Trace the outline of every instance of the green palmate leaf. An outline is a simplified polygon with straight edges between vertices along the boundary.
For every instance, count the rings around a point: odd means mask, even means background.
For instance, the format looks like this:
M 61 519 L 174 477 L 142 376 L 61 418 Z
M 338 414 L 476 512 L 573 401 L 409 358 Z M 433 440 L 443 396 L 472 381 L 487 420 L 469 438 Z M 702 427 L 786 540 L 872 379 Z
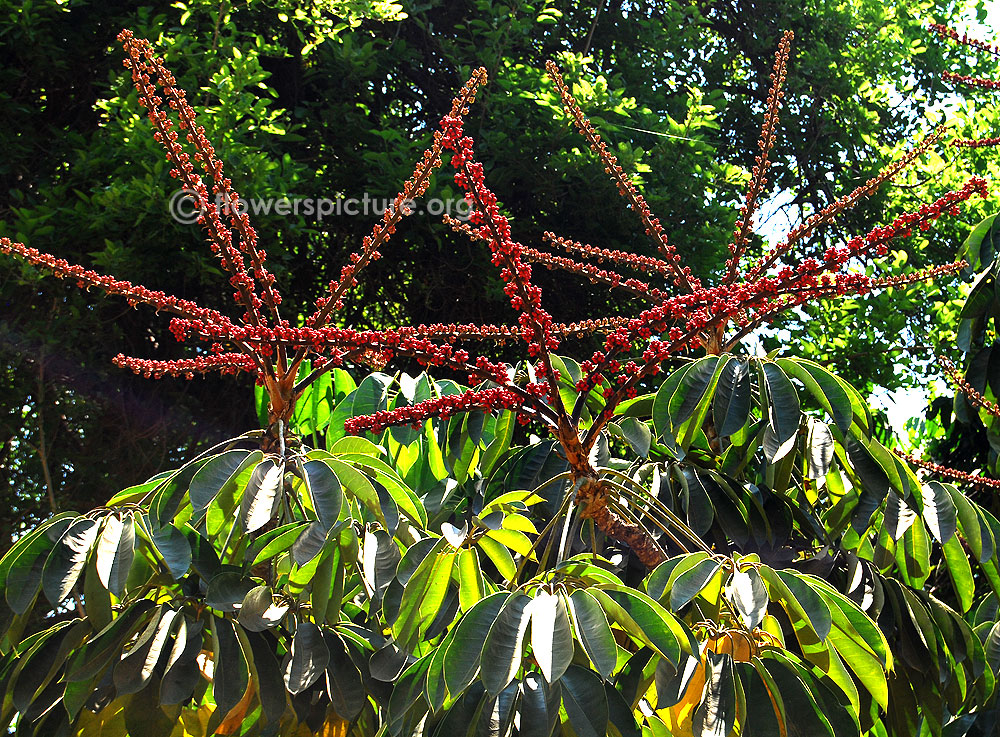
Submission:
M 19 540 L 5 556 L 0 564 L 5 569 L 4 593 L 6 602 L 15 614 L 23 614 L 30 607 L 36 596 L 42 581 L 43 569 L 50 552 L 66 530 L 76 517 L 76 513 L 66 513 L 56 521 L 29 533 Z
M 516 574 L 516 565 L 511 554 L 506 546 L 489 536 L 484 536 L 479 539 L 476 544 L 486 554 L 496 567 L 501 576 L 508 580 L 512 580 Z
M 593 672 L 579 666 L 571 666 L 558 683 L 561 688 L 563 705 L 569 719 L 570 724 L 578 737 L 603 737 L 607 734 L 609 717 L 607 696 L 603 684 Z
M 866 422 L 867 406 L 858 392 L 820 365 L 800 358 L 779 358 L 774 361 L 786 374 L 799 380 L 805 388 L 832 418 L 842 434 L 847 434 L 856 418 L 865 423 L 863 427 L 867 429 L 870 423 Z M 857 415 L 862 408 L 863 414 Z
M 657 390 L 651 409 L 651 417 L 656 435 L 662 439 L 672 426 L 670 403 L 671 399 L 681 383 L 694 366 L 693 362 L 683 366 L 671 374 Z
M 916 519 L 916 514 L 894 491 L 889 490 L 885 511 L 883 517 L 885 528 L 892 540 L 897 541 L 906 532 Z
M 460 606 L 463 611 L 467 611 L 486 596 L 485 584 L 482 570 L 476 548 L 465 548 L 458 553 L 459 580 L 460 584 L 459 595 Z
M 961 611 L 965 613 L 969 611 L 973 603 L 975 595 L 975 583 L 968 557 L 957 536 L 953 536 L 942 546 L 942 550 L 946 564 Z
M 309 522 L 305 521 L 296 521 L 268 531 L 256 538 L 247 555 L 247 559 L 251 561 L 254 566 L 290 549 Z
M 540 591 L 535 596 L 530 604 L 531 636 L 532 653 L 544 677 L 549 683 L 553 683 L 560 678 L 572 661 L 574 650 L 573 639 L 565 601 L 562 596 Z
M 324 637 L 330 654 L 330 659 L 326 671 L 327 690 L 334 709 L 340 717 L 346 720 L 353 720 L 359 715 L 367 702 L 367 695 L 361 673 L 351 658 L 344 642 L 337 634 L 327 632 Z
M 679 575 L 697 565 L 710 557 L 706 552 L 700 551 L 694 553 L 676 556 L 659 565 L 647 578 L 645 583 L 647 594 L 658 601 L 663 601 L 664 596 L 669 594 L 674 583 Z
M 154 527 L 159 527 L 171 521 L 177 512 L 194 476 L 208 463 L 210 459 L 202 458 L 191 462 L 183 466 L 162 482 L 154 493 L 150 503 L 149 520 Z
M 389 701 L 386 719 L 389 734 L 405 737 L 416 733 L 418 722 L 428 710 L 428 705 L 423 696 L 427 673 L 431 660 L 431 656 L 425 656 L 406 668 L 395 683 Z
M 274 606 L 271 588 L 265 585 L 259 585 L 247 592 L 239 608 L 237 620 L 244 629 L 253 632 L 261 632 L 274 626 L 281 620 L 288 609 L 288 605 L 280 606 Z
M 302 465 L 306 474 L 309 495 L 312 506 L 320 522 L 326 529 L 330 529 L 337 521 L 341 511 L 343 500 L 343 493 L 339 480 L 327 464 L 317 460 L 309 460 Z
M 175 631 L 175 638 L 167 659 L 164 673 L 160 685 L 160 703 L 167 705 L 180 704 L 190 698 L 201 679 L 197 661 L 198 656 L 204 647 L 203 629 L 204 625 L 203 620 L 192 620 L 182 616 Z
M 258 451 L 230 450 L 209 459 L 191 478 L 188 492 L 194 516 L 203 512 L 227 485 L 233 484 L 245 468 L 262 460 L 263 454 Z
M 559 723 L 559 714 L 561 698 L 561 686 L 557 684 L 550 686 L 537 672 L 527 672 L 520 684 L 521 692 L 520 717 L 520 737 L 551 737 Z
M 233 612 L 241 605 L 247 594 L 258 585 L 251 579 L 238 572 L 230 570 L 219 573 L 208 582 L 208 588 L 205 597 L 205 604 L 220 611 Z
M 734 572 L 726 590 L 726 597 L 736 608 L 744 625 L 750 629 L 758 628 L 766 613 L 769 599 L 763 579 L 754 567 Z
M 135 553 L 135 537 L 133 516 L 127 513 L 120 519 L 115 515 L 109 515 L 105 520 L 96 549 L 96 570 L 101 584 L 117 596 L 121 595 L 133 562 Z
M 577 589 L 570 597 L 568 601 L 570 613 L 577 636 L 591 660 L 597 672 L 604 678 L 609 678 L 617 664 L 618 649 L 605 614 L 597 600 L 583 589 Z
M 721 567 L 721 563 L 712 557 L 700 561 L 677 577 L 673 583 L 670 594 L 670 605 L 672 610 L 678 611 L 685 606 L 701 592 L 715 576 Z
M 188 571 L 191 566 L 193 559 L 191 544 L 189 540 L 182 531 L 172 525 L 166 525 L 157 529 L 152 535 L 152 543 L 175 580 L 180 580 Z
M 991 559 L 993 555 L 993 538 L 987 523 L 978 513 L 976 507 L 953 484 L 944 484 L 956 508 L 956 514 L 959 528 L 970 549 L 978 561 L 982 563 Z
M 308 688 L 321 676 L 329 664 L 330 653 L 321 630 L 311 622 L 303 621 L 298 624 L 290 646 L 289 657 L 284 670 L 284 681 L 290 693 L 297 694 Z
M 521 666 L 524 638 L 530 619 L 531 612 L 529 605 L 532 600 L 523 594 L 517 593 L 508 599 L 492 624 L 483 644 L 481 657 L 482 681 L 488 692 L 496 695 L 509 684 Z
M 658 603 L 641 593 L 624 587 L 620 589 L 602 588 L 592 588 L 588 590 L 598 601 L 610 620 L 618 624 L 631 636 L 640 642 L 650 647 L 673 664 L 678 664 L 682 652 L 689 653 L 697 649 L 697 642 L 688 630 Z
M 794 624 L 798 621 L 804 621 L 819 640 L 824 640 L 829 633 L 832 623 L 832 615 L 829 607 L 817 591 L 794 573 L 783 571 L 776 571 L 767 566 L 760 566 L 759 570 L 762 578 L 768 587 L 771 600 L 780 602 Z
M 802 416 L 798 396 L 792 383 L 777 364 L 763 360 L 760 365 L 767 390 L 768 405 L 767 412 L 769 422 L 768 429 L 765 433 L 764 446 L 765 454 L 769 463 L 774 463 L 783 458 L 794 446 Z
M 396 644 L 400 649 L 410 651 L 414 650 L 437 615 L 444 601 L 448 588 L 457 551 L 436 547 L 422 561 L 405 585 L 397 617 L 392 626 L 392 630 Z
M 170 635 L 176 625 L 183 620 L 183 615 L 172 609 L 162 609 L 160 615 L 155 617 L 141 634 L 135 644 L 114 668 L 114 681 L 118 694 L 122 695 L 136 693 L 146 687 L 153 675 L 154 670 L 161 659 L 169 651 Z
M 257 683 L 262 713 L 268 725 L 277 725 L 284 713 L 287 705 L 287 694 L 281 668 L 275 656 L 277 643 L 261 634 L 255 633 L 247 633 L 247 641 L 249 645 L 255 679 Z
M 90 625 L 83 620 L 75 620 L 60 624 L 50 629 L 47 636 L 39 639 L 30 649 L 21 656 L 8 686 L 12 701 L 16 709 L 23 714 L 31 704 L 41 697 L 44 690 L 62 669 L 67 654 L 77 648 L 91 630 Z
M 100 526 L 95 519 L 81 518 L 75 521 L 67 528 L 53 548 L 42 569 L 42 588 L 46 596 L 53 605 L 57 605 L 69 596 L 86 564 L 87 558 L 96 541 Z
M 951 495 L 943 484 L 931 480 L 925 487 L 923 498 L 923 517 L 931 534 L 942 544 L 948 542 L 954 535 L 957 529 L 957 511 Z
M 520 690 L 520 681 L 516 679 L 494 697 L 488 698 L 485 702 L 478 721 L 476 733 L 478 737 L 507 737 L 513 723 L 515 712 L 515 706 Z
M 511 595 L 505 590 L 487 597 L 478 603 L 461 618 L 455 629 L 451 644 L 448 646 L 443 666 L 446 685 L 449 693 L 454 696 L 462 692 L 471 684 L 480 668 L 481 656 L 484 644 L 490 630 L 508 599 Z
M 742 428 L 748 420 L 751 406 L 751 387 L 748 361 L 741 359 L 734 359 L 725 365 L 720 375 L 713 402 L 713 415 L 717 433 L 721 437 L 731 436 Z
M 692 733 L 704 737 L 727 737 L 734 725 L 736 714 L 736 691 L 732 657 L 728 654 L 716 654 L 710 651 L 706 655 L 705 669 L 706 671 L 705 686 L 702 698 L 692 718 Z
M 242 497 L 240 515 L 244 530 L 248 533 L 253 533 L 270 522 L 277 512 L 284 473 L 284 463 L 277 464 L 268 458 L 255 467 Z
M 67 681 L 87 681 L 94 678 L 113 662 L 117 662 L 124 648 L 124 643 L 128 642 L 142 624 L 146 616 L 155 606 L 149 599 L 140 599 L 123 611 L 120 615 L 101 631 L 93 636 L 83 647 L 74 652 L 67 663 L 65 677 Z
M 931 572 L 930 563 L 930 539 L 923 523 L 918 518 L 904 533 L 896 545 L 895 555 L 899 572 L 903 577 L 906 583 L 916 589 L 921 589 Z
M 645 458 L 648 456 L 652 440 L 652 434 L 647 424 L 629 416 L 619 423 L 623 436 L 638 456 Z
M 249 683 L 250 675 L 249 655 L 243 648 L 232 623 L 228 620 L 213 616 L 212 622 L 214 679 L 213 683 L 213 696 L 216 706 L 205 732 L 212 733 L 243 698 Z
M 810 418 L 806 444 L 807 476 L 822 485 L 831 466 L 835 453 L 834 438 L 828 426 L 824 423 L 815 421 Z

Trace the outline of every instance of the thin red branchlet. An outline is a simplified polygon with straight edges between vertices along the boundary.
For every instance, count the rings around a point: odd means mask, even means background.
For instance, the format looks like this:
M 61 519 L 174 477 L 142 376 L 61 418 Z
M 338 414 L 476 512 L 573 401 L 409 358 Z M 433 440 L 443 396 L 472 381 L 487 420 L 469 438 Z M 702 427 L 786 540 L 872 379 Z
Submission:
M 960 34 L 955 30 L 941 24 L 932 23 L 928 27 L 930 31 L 946 41 L 952 41 L 980 52 L 984 52 L 996 56 L 1000 56 L 1000 46 L 970 37 L 966 34 Z M 945 70 L 941 75 L 944 80 L 972 87 L 989 90 L 995 90 L 1000 89 L 1000 81 L 991 78 L 966 75 Z M 956 139 L 951 141 L 950 145 L 962 148 L 978 148 L 991 147 L 1000 144 L 1000 137 L 989 137 L 980 139 Z
M 960 482 L 987 488 L 1000 489 L 1000 480 L 969 473 L 927 461 L 894 448 L 895 454 L 912 465 L 934 474 Z

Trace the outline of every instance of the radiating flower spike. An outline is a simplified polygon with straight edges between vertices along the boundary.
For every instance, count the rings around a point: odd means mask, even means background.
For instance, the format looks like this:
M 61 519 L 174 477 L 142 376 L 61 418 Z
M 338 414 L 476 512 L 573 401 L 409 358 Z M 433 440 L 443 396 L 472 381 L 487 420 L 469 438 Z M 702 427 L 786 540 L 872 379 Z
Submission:
M 690 268 L 682 265 L 675 247 L 669 243 L 659 219 L 654 216 L 642 195 L 631 181 L 592 124 L 582 111 L 554 62 L 548 60 L 546 67 L 548 75 L 553 82 L 560 96 L 564 109 L 582 135 L 586 138 L 591 148 L 599 157 L 604 165 L 606 173 L 610 175 L 619 192 L 627 201 L 640 218 L 646 230 L 647 235 L 655 241 L 671 271 L 675 285 L 680 286 L 689 291 L 693 291 L 700 287 L 700 282 L 691 272 Z
M 738 275 L 740 262 L 753 228 L 754 216 L 759 205 L 760 197 L 764 194 L 767 183 L 767 171 L 770 166 L 770 154 L 775 142 L 781 101 L 784 95 L 784 89 L 791 42 L 794 37 L 793 31 L 786 31 L 783 35 L 776 52 L 772 72 L 770 76 L 771 83 L 767 99 L 767 107 L 758 142 L 758 152 L 752 171 L 751 177 L 733 236 L 728 248 L 731 255 L 726 265 L 723 283 L 732 283 Z

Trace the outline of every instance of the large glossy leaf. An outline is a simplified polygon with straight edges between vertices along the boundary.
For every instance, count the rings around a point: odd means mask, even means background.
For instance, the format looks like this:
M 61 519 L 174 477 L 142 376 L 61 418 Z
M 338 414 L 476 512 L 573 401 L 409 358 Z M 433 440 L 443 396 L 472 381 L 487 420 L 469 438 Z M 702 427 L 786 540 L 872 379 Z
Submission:
M 93 678 L 114 661 L 116 662 L 124 649 L 124 644 L 129 641 L 136 631 L 143 623 L 145 617 L 154 606 L 150 599 L 140 599 L 129 606 L 114 620 L 100 632 L 96 634 L 81 648 L 72 654 L 66 666 L 66 681 L 86 681 Z
M 603 737 L 607 734 L 609 717 L 607 697 L 601 680 L 590 670 L 574 665 L 569 668 L 559 682 L 562 693 L 563 705 L 575 734 L 579 737 Z
M 767 361 L 761 361 L 761 368 L 767 388 L 767 412 L 769 423 L 764 442 L 764 449 L 768 462 L 774 463 L 781 459 L 792 449 L 801 421 L 801 412 L 798 396 L 792 383 L 777 364 Z
M 551 684 L 560 678 L 573 659 L 574 649 L 573 639 L 565 601 L 562 595 L 556 595 L 540 590 L 530 604 L 532 654 L 546 680 Z
M 617 664 L 618 648 L 606 616 L 598 601 L 584 589 L 578 589 L 568 598 L 569 608 L 577 636 L 598 672 L 606 679 L 610 676 Z
M 250 670 L 248 655 L 244 650 L 234 629 L 234 625 L 228 620 L 213 616 L 212 620 L 214 677 L 213 682 L 213 696 L 217 706 L 205 730 L 209 733 L 221 724 L 235 707 L 243 700 L 249 684 Z
M 308 480 L 308 488 L 312 506 L 321 524 L 329 529 L 336 523 L 340 513 L 343 501 L 343 493 L 339 480 L 328 465 L 319 460 L 309 460 L 304 463 L 303 467 Z
M 721 567 L 721 562 L 713 558 L 709 558 L 700 561 L 677 577 L 672 586 L 670 596 L 670 605 L 672 610 L 678 611 L 685 606 L 701 592 L 715 576 Z
M 515 679 L 497 695 L 486 700 L 478 721 L 476 733 L 477 737 L 507 737 L 513 723 L 515 712 L 515 704 L 519 694 L 520 686 L 519 680 Z
M 444 676 L 449 693 L 454 696 L 462 692 L 474 679 L 479 670 L 484 643 L 495 621 L 510 596 L 509 592 L 501 591 L 487 597 L 478 603 L 464 615 L 456 626 L 451 644 L 447 648 L 444 664 Z
M 146 687 L 157 665 L 168 650 L 171 643 L 170 635 L 178 621 L 183 621 L 183 615 L 173 609 L 164 609 L 159 617 L 155 616 L 136 642 L 114 669 L 114 683 L 119 695 L 135 693 Z
M 322 632 L 314 623 L 303 621 L 297 625 L 292 641 L 289 654 L 284 670 L 284 681 L 290 693 L 297 694 L 310 687 L 322 674 L 329 664 L 330 653 Z
M 172 525 L 164 525 L 153 532 L 152 541 L 155 548 L 160 555 L 175 580 L 179 580 L 188 572 L 193 560 L 191 544 L 188 538 L 177 528 Z
M 550 686 L 537 672 L 527 672 L 520 684 L 521 692 L 520 719 L 520 737 L 551 737 L 559 722 L 559 713 L 561 697 L 561 686 L 557 684 Z
M 43 692 L 61 670 L 67 654 L 79 646 L 90 630 L 90 624 L 81 620 L 61 623 L 53 627 L 26 652 L 21 655 L 7 688 L 16 709 L 24 715 L 32 703 L 43 698 Z
M 855 418 L 855 404 L 859 409 L 866 406 L 859 394 L 840 379 L 819 364 L 803 359 L 778 358 L 774 361 L 786 374 L 799 380 L 810 394 L 814 397 L 833 419 L 842 434 L 847 434 Z M 863 428 L 867 429 L 868 425 L 866 421 Z M 858 420 L 865 421 L 863 416 Z
M 117 596 L 121 595 L 134 559 L 135 551 L 135 541 L 134 522 L 131 514 L 126 513 L 121 520 L 115 515 L 109 515 L 106 519 L 96 549 L 96 570 L 102 585 Z
M 284 463 L 276 463 L 270 459 L 266 459 L 255 467 L 242 497 L 240 515 L 244 530 L 248 533 L 252 533 L 263 527 L 272 520 L 277 512 L 284 472 Z
M 443 604 L 448 588 L 456 555 L 456 551 L 448 546 L 435 547 L 422 561 L 405 585 L 397 617 L 393 623 L 392 630 L 397 647 L 406 650 L 414 650 Z
M 682 652 L 690 652 L 697 649 L 697 642 L 687 629 L 658 603 L 640 592 L 624 588 L 618 589 L 592 588 L 587 591 L 598 600 L 608 617 L 624 629 L 630 636 L 651 647 L 658 653 L 672 663 L 678 663 Z
M 931 534 L 942 544 L 951 539 L 957 530 L 957 515 L 956 508 L 951 496 L 945 486 L 939 482 L 929 481 L 924 488 L 923 501 L 923 517 Z
M 756 569 L 751 567 L 745 570 L 738 570 L 734 572 L 726 590 L 727 599 L 734 604 L 745 626 L 752 630 L 760 625 L 766 612 L 769 599 L 764 582 Z
M 334 633 L 325 633 L 325 639 L 330 655 L 329 663 L 326 669 L 327 690 L 334 709 L 343 719 L 353 720 L 360 714 L 367 701 L 367 692 L 364 686 L 361 673 L 351 658 L 342 639 Z
M 196 517 L 203 512 L 227 484 L 233 483 L 243 469 L 252 463 L 258 463 L 264 455 L 258 451 L 254 452 L 243 450 L 229 450 L 211 458 L 195 473 L 191 479 L 188 491 L 193 513 Z
M 736 719 L 736 693 L 733 666 L 733 658 L 727 654 L 716 654 L 710 651 L 706 655 L 705 668 L 706 672 L 705 683 L 702 699 L 694 713 L 692 720 L 692 733 L 704 737 L 728 737 Z
M 200 458 L 185 465 L 164 480 L 157 489 L 150 502 L 149 519 L 153 527 L 158 527 L 166 524 L 172 520 L 177 512 L 185 495 L 187 495 L 190 483 L 195 474 L 209 462 L 210 458 Z
M 30 607 L 36 596 L 41 584 L 44 565 L 53 547 L 76 517 L 75 513 L 66 513 L 57 521 L 27 534 L 15 544 L 3 559 L 2 565 L 6 568 L 6 579 L 4 583 L 4 594 L 7 603 L 15 614 L 23 614 Z
M 206 605 L 223 612 L 234 612 L 243 602 L 248 593 L 258 585 L 251 579 L 236 571 L 228 570 L 218 574 L 209 581 L 205 601 Z
M 506 602 L 490 628 L 483 645 L 481 658 L 482 680 L 488 692 L 495 695 L 507 686 L 521 667 L 524 639 L 530 620 L 531 611 L 528 606 L 532 600 L 524 594 L 518 593 L 511 596 Z
M 832 617 L 830 609 L 822 597 L 810 585 L 793 573 L 772 569 L 766 566 L 761 566 L 760 571 L 762 578 L 768 586 L 771 600 L 780 601 L 793 623 L 804 620 L 818 639 L 825 639 L 830 632 Z
M 53 605 L 57 605 L 67 598 L 75 586 L 84 567 L 91 549 L 96 541 L 99 530 L 98 521 L 88 518 L 80 518 L 72 523 L 58 540 L 44 565 L 42 573 L 42 588 L 46 596 Z
M 748 361 L 738 358 L 727 363 L 721 372 L 713 402 L 713 414 L 716 430 L 720 437 L 728 437 L 740 430 L 748 421 L 751 404 L 751 387 Z
M 204 639 L 203 635 L 204 621 L 200 619 L 194 620 L 182 617 L 175 632 L 175 638 L 167 659 L 164 673 L 160 683 L 160 703 L 167 705 L 180 704 L 190 698 L 201 679 L 197 661 L 198 656 L 204 648 Z
M 261 632 L 277 625 L 288 610 L 288 604 L 274 604 L 271 588 L 265 585 L 259 585 L 247 592 L 239 608 L 237 620 L 242 627 L 251 632 Z

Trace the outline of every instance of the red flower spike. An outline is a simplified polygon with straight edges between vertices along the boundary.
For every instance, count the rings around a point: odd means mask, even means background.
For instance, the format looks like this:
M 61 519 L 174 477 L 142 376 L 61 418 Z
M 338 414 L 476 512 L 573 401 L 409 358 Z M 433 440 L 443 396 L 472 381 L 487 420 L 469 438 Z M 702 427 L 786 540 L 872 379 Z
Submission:
M 646 230 L 648 236 L 654 239 L 670 268 L 676 285 L 692 291 L 700 286 L 699 280 L 693 276 L 689 268 L 680 265 L 680 259 L 675 247 L 668 242 L 666 235 L 658 219 L 653 216 L 648 204 L 628 177 L 593 126 L 583 113 L 553 61 L 546 64 L 547 73 L 555 85 L 563 104 L 564 109 L 582 135 L 586 138 L 592 150 L 596 152 L 618 188 L 619 193 L 628 201 L 632 208 L 639 216 Z
M 771 76 L 771 84 L 767 100 L 767 108 L 758 143 L 759 153 L 755 160 L 749 185 L 732 240 L 728 246 L 731 256 L 727 262 L 723 283 L 731 283 L 736 277 L 741 259 L 753 226 L 753 218 L 767 183 L 766 172 L 770 165 L 769 155 L 775 142 L 779 108 L 784 92 L 783 87 L 785 80 L 791 42 L 794 36 L 793 32 L 787 30 L 783 35 L 776 53 Z
M 1000 489 L 1000 479 L 989 478 L 961 471 L 924 460 L 894 448 L 894 454 L 912 465 L 937 475 L 961 482 L 987 488 Z

